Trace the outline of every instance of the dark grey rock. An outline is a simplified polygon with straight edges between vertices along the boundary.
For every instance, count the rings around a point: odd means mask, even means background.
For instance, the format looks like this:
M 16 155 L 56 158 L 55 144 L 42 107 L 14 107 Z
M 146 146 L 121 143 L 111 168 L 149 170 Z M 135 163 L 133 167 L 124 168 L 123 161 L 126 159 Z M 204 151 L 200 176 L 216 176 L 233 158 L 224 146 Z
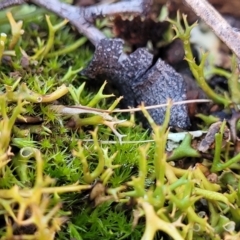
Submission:
M 128 56 L 123 51 L 123 40 L 119 39 L 102 39 L 96 47 L 94 56 L 88 67 L 80 73 L 92 79 L 99 78 L 106 79 L 117 87 L 119 91 L 124 97 L 124 105 L 134 107 L 144 102 L 146 106 L 166 103 L 167 99 L 170 98 L 174 101 L 182 101 L 186 99 L 186 88 L 185 83 L 181 75 L 176 72 L 173 68 L 160 59 L 152 66 L 153 56 L 146 49 L 140 48 Z M 171 112 L 171 116 L 169 125 L 174 127 L 187 128 L 190 124 L 186 105 L 177 105 L 172 107 Z M 159 108 L 157 109 L 149 110 L 149 112 L 156 123 L 161 124 L 164 119 L 166 108 Z

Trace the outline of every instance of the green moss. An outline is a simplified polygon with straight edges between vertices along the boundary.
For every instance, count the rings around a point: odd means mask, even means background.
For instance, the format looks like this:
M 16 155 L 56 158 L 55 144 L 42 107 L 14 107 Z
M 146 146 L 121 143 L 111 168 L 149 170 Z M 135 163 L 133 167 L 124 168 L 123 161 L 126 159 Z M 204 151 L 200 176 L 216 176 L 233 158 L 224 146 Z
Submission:
M 199 152 L 191 146 L 191 136 L 187 135 L 177 149 L 168 157 L 165 151 L 168 133 L 168 124 L 171 102 L 169 102 L 165 121 L 162 126 L 157 126 L 142 105 L 142 112 L 148 120 L 153 132 L 147 131 L 135 123 L 134 119 L 128 115 L 112 114 L 121 99 L 105 93 L 106 82 L 100 87 L 96 87 L 94 83 L 76 74 L 85 67 L 92 54 L 91 48 L 84 37 L 78 35 L 67 23 L 52 15 L 44 17 L 39 10 L 25 7 L 17 7 L 17 19 L 23 19 L 23 25 L 15 23 L 12 17 L 12 26 L 6 23 L 4 15 L 0 14 L 0 30 L 7 35 L 0 57 L 9 56 L 9 50 L 16 52 L 8 63 L 3 61 L 1 65 L 0 108 L 0 216 L 2 220 L 0 226 L 1 239 L 14 239 L 18 234 L 24 239 L 137 239 L 200 239 L 220 239 L 226 234 L 236 236 L 239 230 L 239 223 L 233 230 L 234 222 L 239 221 L 240 197 L 239 173 L 236 167 L 239 161 L 239 154 L 231 157 L 230 144 L 225 151 L 222 147 L 225 122 L 216 136 L 216 146 L 212 153 L 214 157 L 213 161 L 205 166 L 198 164 L 188 169 L 175 168 L 171 160 L 194 157 L 203 160 Z M 232 84 L 231 100 L 224 96 L 213 93 L 203 78 L 204 59 L 198 67 L 193 61 L 190 51 L 187 58 L 193 73 L 210 97 L 215 101 L 229 107 L 230 103 L 239 101 Z M 188 38 L 191 28 L 183 18 L 187 32 L 182 29 L 179 18 L 175 24 L 178 35 L 185 40 L 185 48 L 189 48 Z M 205 175 L 208 170 L 223 176 L 212 183 Z M 204 127 L 217 119 L 200 116 L 204 121 Z M 100 28 L 107 26 L 106 19 L 97 23 Z M 230 76 L 236 82 L 237 72 Z M 35 232 L 28 224 L 38 227 Z M 14 27 L 16 33 L 10 34 Z M 233 186 L 227 185 L 234 182 Z

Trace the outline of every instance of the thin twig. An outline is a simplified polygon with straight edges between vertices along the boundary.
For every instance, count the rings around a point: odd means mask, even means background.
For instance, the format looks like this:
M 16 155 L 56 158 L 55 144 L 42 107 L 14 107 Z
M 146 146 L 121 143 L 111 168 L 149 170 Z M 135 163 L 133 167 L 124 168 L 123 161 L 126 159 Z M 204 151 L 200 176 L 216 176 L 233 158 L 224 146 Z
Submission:
M 124 113 L 131 112 L 129 113 L 142 111 L 140 107 L 125 109 L 116 109 L 112 111 L 94 108 L 89 107 L 85 106 L 65 106 L 67 107 L 60 105 L 54 105 L 50 108 L 57 110 L 58 113 L 78 114 L 83 113 L 85 110 L 85 113 Z M 207 103 L 212 102 L 212 100 L 206 99 L 195 99 L 193 100 L 189 100 L 174 102 L 170 103 L 173 105 L 178 105 L 194 103 Z M 167 107 L 168 105 L 166 102 L 165 104 L 161 104 L 148 106 L 143 107 L 148 110 L 150 109 L 154 109 L 158 108 Z
M 5 1 L 1 1 L 0 4 L 0 10 L 16 5 L 21 5 L 27 2 L 24 0 L 3 0 Z
M 148 143 L 152 143 L 156 141 L 153 140 L 141 140 L 137 141 L 122 141 L 121 144 L 133 144 Z M 115 144 L 119 143 L 119 141 L 109 140 L 110 141 L 104 140 L 98 140 L 99 143 L 104 144 Z M 94 140 L 92 139 L 81 139 L 81 142 L 88 143 L 94 143 Z
M 192 136 L 192 139 L 201 137 L 202 135 L 207 133 L 207 131 L 197 130 L 195 131 L 191 131 L 181 132 L 175 133 L 169 132 L 167 136 L 167 139 L 173 142 L 178 143 L 182 141 L 188 133 L 189 134 Z M 102 144 L 118 144 L 116 143 L 125 144 L 132 144 L 149 143 L 153 143 L 156 141 L 152 139 L 148 139 L 146 140 L 121 141 L 121 143 L 118 141 L 111 140 L 107 141 L 103 140 L 97 140 Z M 92 139 L 81 139 L 81 142 L 92 143 L 95 141 Z
M 206 24 L 210 26 L 215 33 L 237 56 L 239 60 L 240 58 L 240 33 L 234 30 L 220 14 L 215 10 L 213 6 L 209 4 L 206 0 L 184 0 L 194 12 L 206 22 Z
M 84 35 L 96 46 L 101 39 L 105 38 L 105 35 L 93 25 L 89 22 L 87 21 L 89 20 L 84 17 L 89 15 L 84 8 L 79 7 L 70 5 L 62 2 L 60 2 L 57 0 L 45 1 L 47 0 L 31 0 L 31 2 L 52 12 L 63 18 L 68 19 L 73 26 L 78 30 L 78 32 L 83 34 Z
M 105 4 L 86 7 L 73 6 L 69 4 L 64 3 L 57 0 L 31 0 L 27 1 L 21 0 L 5 0 L 0 3 L 0 10 L 14 5 L 20 5 L 26 2 L 31 2 L 52 12 L 63 18 L 68 19 L 73 26 L 75 26 L 79 33 L 81 33 L 84 35 L 96 46 L 101 39 L 105 38 L 105 35 L 93 25 L 93 20 L 97 17 L 102 16 L 106 16 L 118 14 L 138 14 L 146 13 L 149 9 L 149 5 L 151 4 L 151 0 L 133 0 L 127 3 L 125 2 L 121 2 L 110 4 Z
M 110 4 L 101 4 L 94 6 L 92 6 L 85 8 L 85 19 L 88 19 L 88 21 L 94 20 L 96 17 L 100 17 L 111 16 L 119 14 L 136 14 L 138 15 L 143 12 L 142 0 L 132 0 L 127 3 L 127 5 L 125 1 L 121 2 L 114 3 Z
M 206 99 L 195 99 L 193 100 L 189 100 L 174 102 L 172 102 L 172 105 L 178 105 L 194 103 L 207 103 L 212 102 L 212 100 Z M 131 112 L 135 112 L 142 111 L 141 108 L 137 107 L 138 108 L 122 109 L 118 109 L 111 111 L 115 113 L 118 112 L 116 113 Z M 167 107 L 168 105 L 166 102 L 165 104 L 161 104 L 149 106 L 144 106 L 144 108 L 148 110 L 150 109 L 154 109 L 158 108 Z

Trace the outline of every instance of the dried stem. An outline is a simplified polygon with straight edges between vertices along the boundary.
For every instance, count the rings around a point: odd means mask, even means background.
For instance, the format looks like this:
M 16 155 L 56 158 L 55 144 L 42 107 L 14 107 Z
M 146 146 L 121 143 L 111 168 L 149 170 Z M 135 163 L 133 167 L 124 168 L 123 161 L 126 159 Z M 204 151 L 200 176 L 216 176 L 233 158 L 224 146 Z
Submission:
M 45 1 L 47 0 L 31 0 L 31 2 L 48 10 L 55 13 L 56 14 L 61 17 L 69 20 L 72 25 L 75 26 L 78 31 L 84 35 L 95 45 L 102 39 L 105 38 L 104 34 L 89 22 L 85 17 L 90 15 L 90 13 L 87 13 L 87 9 L 70 5 L 65 3 L 60 2 L 57 0 Z
M 3 0 L 5 1 L 1 1 L 0 4 L 0 10 L 4 9 L 8 7 L 16 5 L 20 5 L 26 3 L 26 1 L 24 0 Z
M 109 16 L 120 14 L 138 14 L 143 12 L 142 3 L 142 1 L 140 0 L 133 0 L 127 3 L 126 5 L 126 2 L 119 2 L 111 4 L 102 4 L 100 5 L 87 7 L 85 13 L 86 14 L 85 17 L 86 18 L 89 20 L 93 20 L 98 16 Z
M 58 105 L 55 105 L 51 106 L 51 109 L 55 110 L 59 113 L 72 114 L 89 113 L 97 114 L 102 113 L 119 113 L 130 112 L 130 113 L 134 112 L 138 112 L 142 111 L 140 107 L 125 109 L 121 109 L 107 110 L 101 109 L 78 105 L 79 106 L 66 106 Z M 180 101 L 176 102 L 172 102 L 172 105 L 177 105 L 195 103 L 211 103 L 212 101 L 208 99 L 195 99 L 191 100 Z M 158 108 L 167 107 L 168 105 L 168 103 L 164 103 L 166 104 L 162 104 L 147 106 L 143 107 L 148 110 L 150 109 L 154 109 Z
M 238 59 L 240 59 L 240 33 L 234 30 L 220 14 L 215 10 L 213 6 L 209 4 L 206 0 L 184 0 L 194 12 L 206 22 L 212 29 L 219 38 L 237 55 Z
M 192 100 L 186 100 L 182 101 L 172 102 L 172 105 L 178 105 L 194 103 L 208 103 L 212 102 L 211 100 L 207 99 L 194 99 Z M 122 109 L 116 109 L 111 112 L 117 113 L 116 112 L 118 113 L 129 112 L 133 113 L 131 112 L 136 112 L 141 111 L 141 108 L 137 107 L 136 108 Z M 165 107 L 169 104 L 165 103 L 164 104 L 160 104 L 148 106 L 143 107 L 148 110 L 153 109 L 155 109 Z
M 52 12 L 63 18 L 68 19 L 73 26 L 75 26 L 78 31 L 84 35 L 96 46 L 101 39 L 105 38 L 104 34 L 99 30 L 92 24 L 93 20 L 97 17 L 104 16 L 119 14 L 140 14 L 148 12 L 152 1 L 150 0 L 133 0 L 126 4 L 126 2 L 121 2 L 110 4 L 105 4 L 83 8 L 85 7 L 74 6 L 55 0 L 47 1 L 49 0 L 30 0 L 27 2 L 31 2 Z M 14 5 L 21 5 L 27 1 L 21 0 L 5 0 L 0 3 L 0 10 Z

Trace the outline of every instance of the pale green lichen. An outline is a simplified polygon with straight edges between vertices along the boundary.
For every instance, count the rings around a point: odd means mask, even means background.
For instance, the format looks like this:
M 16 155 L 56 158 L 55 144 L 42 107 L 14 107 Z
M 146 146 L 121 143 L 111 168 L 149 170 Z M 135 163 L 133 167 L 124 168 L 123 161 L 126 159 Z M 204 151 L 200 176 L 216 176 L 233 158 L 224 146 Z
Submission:
M 11 58 L 13 64 L 9 66 L 2 65 L 0 103 L 0 173 L 0 213 L 3 220 L 0 226 L 1 239 L 97 239 L 139 239 L 148 240 L 156 238 L 183 239 L 213 239 L 219 240 L 226 236 L 239 239 L 240 186 L 239 181 L 239 154 L 233 155 L 230 143 L 223 148 L 223 138 L 226 124 L 224 120 L 215 138 L 215 148 L 208 151 L 214 156 L 212 161 L 207 161 L 192 144 L 192 135 L 185 133 L 181 138 L 179 146 L 170 154 L 166 154 L 166 144 L 170 138 L 168 126 L 170 116 L 171 100 L 168 104 L 164 123 L 160 126 L 156 125 L 142 104 L 141 109 L 152 128 L 152 134 L 134 123 L 134 116 L 123 116 L 114 112 L 122 97 L 111 101 L 112 94 L 104 94 L 105 83 L 96 91 L 88 81 L 76 75 L 78 71 L 84 67 L 91 54 L 87 48 L 80 48 L 77 57 L 74 51 L 85 42 L 86 38 L 74 39 L 65 21 L 60 22 L 55 16 L 48 16 L 45 27 L 42 16 L 31 14 L 33 21 L 44 29 L 36 31 L 23 22 L 23 26 L 14 21 L 9 28 L 16 28 L 14 43 L 9 47 L 6 35 L 2 35 L 5 47 L 0 52 L 2 58 L 9 49 L 17 54 Z M 176 25 L 178 36 L 183 39 L 187 58 L 194 75 L 209 97 L 227 107 L 233 102 L 238 103 L 236 80 L 239 73 L 235 70 L 232 75 L 231 101 L 223 95 L 212 93 L 204 78 L 204 58 L 198 67 L 192 56 L 188 39 L 191 28 L 184 17 L 185 31 L 180 25 L 180 20 L 171 22 Z M 199 159 L 200 163 L 192 165 L 185 169 L 177 167 L 178 159 Z M 205 127 L 220 119 L 198 115 L 203 119 Z M 209 173 L 215 173 L 217 177 L 216 182 L 210 182 Z M 75 128 L 69 127 L 69 119 L 74 120 Z M 28 63 L 23 68 L 21 64 L 22 56 Z M 21 35 L 22 28 L 30 34 Z M 119 143 L 123 136 L 124 144 Z M 9 67 L 14 74 L 10 75 Z M 236 64 L 233 59 L 233 69 Z M 113 140 L 115 144 L 108 144 Z M 145 221 L 138 220 L 144 217 Z M 63 43 L 66 49 L 62 49 Z

